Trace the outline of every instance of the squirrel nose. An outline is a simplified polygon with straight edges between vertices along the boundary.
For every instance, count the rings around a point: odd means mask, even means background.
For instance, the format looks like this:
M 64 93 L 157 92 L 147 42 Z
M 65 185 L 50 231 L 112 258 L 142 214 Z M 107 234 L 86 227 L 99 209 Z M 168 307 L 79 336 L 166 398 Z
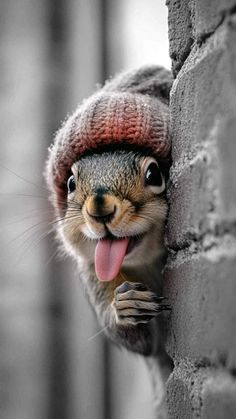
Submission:
M 86 206 L 87 214 L 96 221 L 102 223 L 106 223 L 111 221 L 114 216 L 116 212 L 116 206 L 112 198 L 112 196 L 107 195 L 103 195 L 98 193 L 88 199 Z

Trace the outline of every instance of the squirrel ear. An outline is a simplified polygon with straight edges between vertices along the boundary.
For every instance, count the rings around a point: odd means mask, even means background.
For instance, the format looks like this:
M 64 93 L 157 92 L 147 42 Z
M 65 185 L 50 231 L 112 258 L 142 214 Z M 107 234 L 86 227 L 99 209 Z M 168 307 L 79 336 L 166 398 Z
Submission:
M 167 104 L 169 103 L 169 95 L 173 80 L 171 72 L 162 67 L 158 66 L 146 66 L 140 68 L 137 70 L 133 70 L 126 72 L 121 73 L 113 79 L 106 82 L 105 87 L 104 85 L 103 90 L 108 91 L 118 91 L 136 93 L 152 96 L 157 98 L 164 103 Z

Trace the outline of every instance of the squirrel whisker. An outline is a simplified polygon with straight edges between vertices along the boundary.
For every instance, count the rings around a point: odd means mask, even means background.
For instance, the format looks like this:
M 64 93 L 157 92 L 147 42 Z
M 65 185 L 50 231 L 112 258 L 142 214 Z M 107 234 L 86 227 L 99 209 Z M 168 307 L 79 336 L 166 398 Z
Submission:
M 109 326 L 106 326 L 104 327 L 96 333 L 90 337 L 89 336 L 88 341 L 90 341 L 97 337 L 98 336 L 102 333 L 107 329 L 108 329 Z

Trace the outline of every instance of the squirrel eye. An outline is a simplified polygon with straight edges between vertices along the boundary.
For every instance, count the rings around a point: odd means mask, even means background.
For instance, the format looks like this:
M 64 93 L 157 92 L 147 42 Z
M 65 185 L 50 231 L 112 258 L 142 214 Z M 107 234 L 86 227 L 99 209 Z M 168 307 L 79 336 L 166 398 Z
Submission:
M 165 188 L 165 182 L 162 174 L 158 165 L 154 159 L 149 159 L 149 163 L 146 167 L 144 175 L 144 179 L 145 185 L 151 187 L 152 191 L 157 194 L 159 194 L 163 192 Z
M 67 184 L 68 194 L 72 193 L 75 190 L 76 186 L 75 179 L 73 175 L 71 176 L 70 176 L 67 182 Z
M 161 186 L 163 181 L 160 170 L 156 163 L 152 162 L 148 167 L 145 174 L 145 183 L 146 185 L 155 186 Z

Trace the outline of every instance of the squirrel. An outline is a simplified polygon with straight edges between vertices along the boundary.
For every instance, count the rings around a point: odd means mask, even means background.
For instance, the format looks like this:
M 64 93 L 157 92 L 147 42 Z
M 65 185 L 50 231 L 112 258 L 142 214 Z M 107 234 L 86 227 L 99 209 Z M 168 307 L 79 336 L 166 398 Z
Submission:
M 109 81 L 97 92 L 79 106 L 73 115 L 68 118 L 59 130 L 50 149 L 46 169 L 46 178 L 58 219 L 58 235 L 66 250 L 78 263 L 78 274 L 91 304 L 105 333 L 118 345 L 122 345 L 128 349 L 146 356 L 157 355 L 163 364 L 170 369 L 170 361 L 164 349 L 163 311 L 171 309 L 162 295 L 162 280 L 161 273 L 165 256 L 164 237 L 164 228 L 167 211 L 166 186 L 170 159 L 169 111 L 168 106 L 172 77 L 169 71 L 156 65 L 122 73 Z

